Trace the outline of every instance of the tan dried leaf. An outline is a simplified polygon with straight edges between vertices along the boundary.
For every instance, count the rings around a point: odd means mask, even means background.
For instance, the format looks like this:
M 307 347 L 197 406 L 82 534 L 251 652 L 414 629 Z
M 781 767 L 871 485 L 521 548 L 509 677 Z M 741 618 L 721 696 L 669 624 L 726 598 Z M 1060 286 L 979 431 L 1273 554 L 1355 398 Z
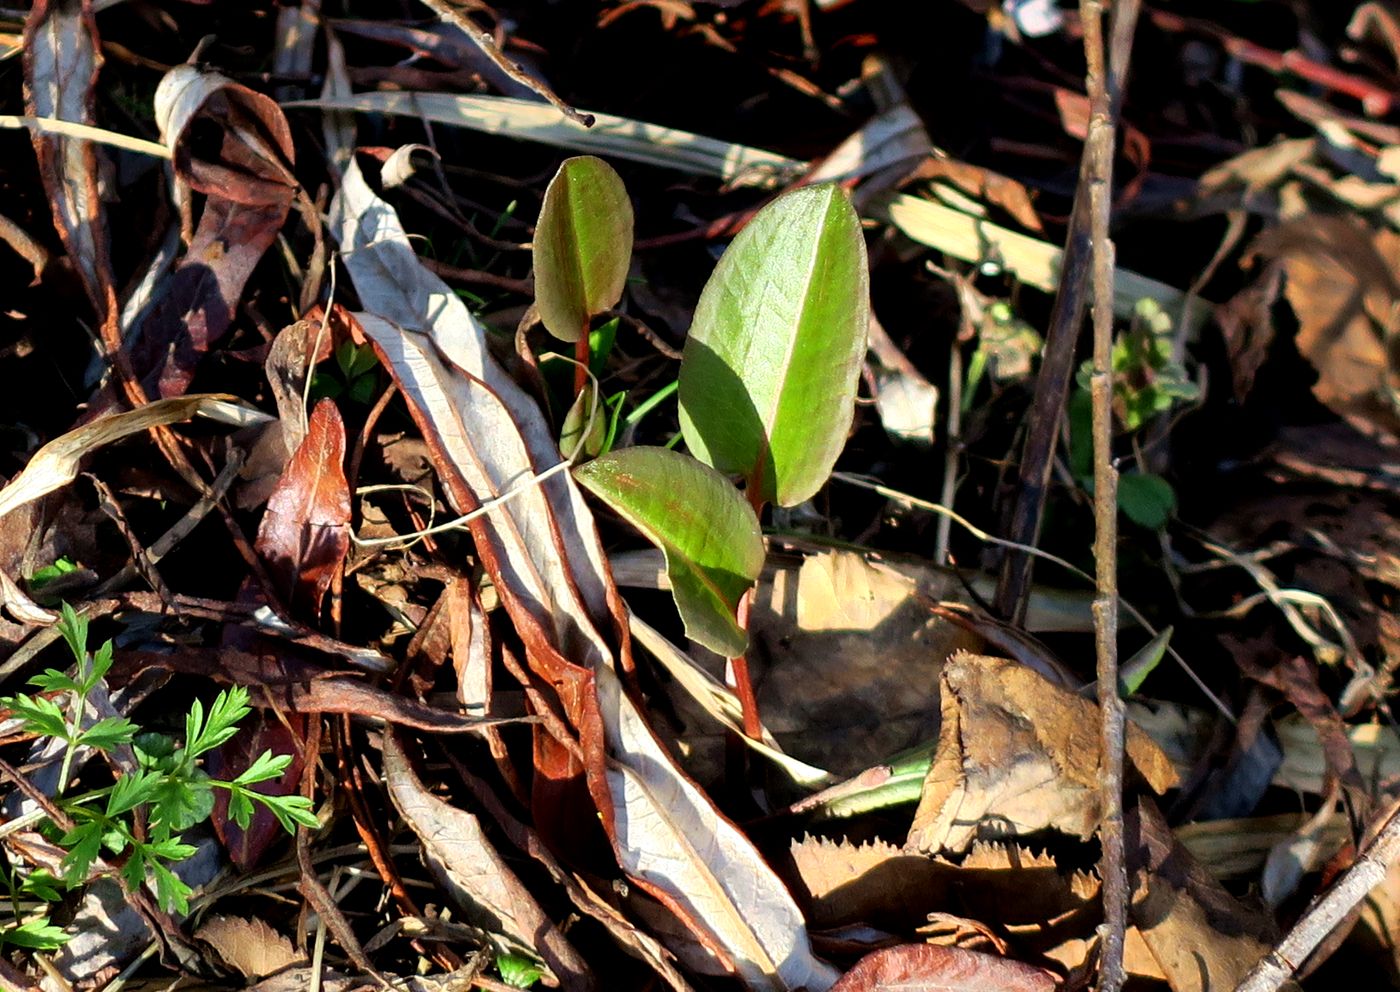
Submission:
M 295 949 L 289 940 L 262 919 L 218 915 L 209 918 L 195 933 L 195 937 L 209 944 L 230 967 L 249 979 L 260 979 L 300 963 L 304 959 Z

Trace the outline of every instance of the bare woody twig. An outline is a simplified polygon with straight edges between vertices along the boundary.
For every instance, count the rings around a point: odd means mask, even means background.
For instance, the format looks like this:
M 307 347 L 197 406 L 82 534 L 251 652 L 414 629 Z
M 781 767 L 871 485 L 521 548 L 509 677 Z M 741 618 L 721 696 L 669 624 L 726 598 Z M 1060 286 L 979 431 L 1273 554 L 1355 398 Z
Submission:
M 1274 992 L 1287 981 L 1321 942 L 1387 874 L 1400 855 L 1400 800 L 1392 804 L 1374 841 L 1366 851 L 1321 898 L 1312 904 L 1278 946 L 1263 957 L 1238 985 L 1236 992 Z
M 1017 493 L 1003 524 L 1003 536 L 1015 544 L 1036 545 L 1064 406 L 1075 363 L 1075 350 L 1086 309 L 1091 250 L 1089 186 L 1092 179 L 1089 148 L 1086 144 L 1062 262 L 1059 289 L 1050 319 L 1045 349 L 1028 420 L 1029 427 L 1018 474 Z M 1129 66 L 1132 39 L 1140 7 L 1140 0 L 1122 0 L 1114 4 L 1106 83 L 1110 142 L 1122 101 L 1124 80 Z M 1011 552 L 1005 559 L 994 603 L 995 610 L 1002 618 L 1023 622 L 1031 584 L 1032 558 L 1023 552 Z
M 1112 460 L 1112 366 L 1114 247 L 1109 237 L 1114 150 L 1114 127 L 1106 73 L 1102 0 L 1081 0 L 1090 113 L 1082 173 L 1087 176 L 1093 289 L 1093 367 L 1091 385 L 1093 443 L 1096 593 L 1092 608 L 1095 631 L 1098 693 L 1101 716 L 1101 838 L 1104 921 L 1098 992 L 1118 992 L 1125 980 L 1123 962 L 1128 903 L 1122 794 L 1125 727 L 1124 707 L 1118 692 L 1117 633 L 1117 472 Z
M 424 4 L 436 13 L 443 20 L 459 28 L 467 37 L 492 63 L 510 78 L 537 93 L 567 117 L 585 127 L 591 127 L 595 120 L 593 115 L 580 112 L 557 96 L 546 84 L 527 73 L 522 67 L 505 56 L 491 33 L 482 31 L 455 5 L 447 0 L 423 0 Z

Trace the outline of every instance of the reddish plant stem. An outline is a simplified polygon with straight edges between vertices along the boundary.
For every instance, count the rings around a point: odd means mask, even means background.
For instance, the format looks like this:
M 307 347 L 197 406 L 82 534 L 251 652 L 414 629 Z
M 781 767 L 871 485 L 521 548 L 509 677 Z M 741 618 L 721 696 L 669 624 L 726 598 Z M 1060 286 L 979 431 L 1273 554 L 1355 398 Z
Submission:
M 581 394 L 587 385 L 591 358 L 588 321 L 585 322 L 580 335 L 576 343 L 575 358 L 577 363 L 575 367 L 574 388 L 575 395 Z
M 741 704 L 745 735 L 754 741 L 762 738 L 762 725 L 745 652 L 737 657 L 728 659 L 733 675 L 735 689 Z M 750 588 L 740 599 L 736 613 L 736 621 L 741 630 L 747 631 L 754 588 Z M 757 479 L 751 479 L 746 486 L 745 493 L 756 515 L 761 517 L 764 502 Z

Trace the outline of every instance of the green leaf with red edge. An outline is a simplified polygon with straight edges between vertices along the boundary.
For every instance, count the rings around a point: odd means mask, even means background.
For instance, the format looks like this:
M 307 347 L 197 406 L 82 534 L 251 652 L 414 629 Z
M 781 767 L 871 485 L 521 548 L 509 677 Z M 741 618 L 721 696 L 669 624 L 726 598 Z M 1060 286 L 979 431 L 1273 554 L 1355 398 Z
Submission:
M 686 455 L 658 447 L 633 447 L 611 452 L 575 470 L 575 478 L 663 549 L 673 595 L 688 637 L 727 657 L 738 657 L 747 647 L 747 634 L 735 621 L 740 598 L 755 583 L 764 562 L 765 551 L 758 520 L 752 508 L 721 474 Z
M 739 473 L 768 501 L 791 507 L 811 497 L 826 481 L 852 424 L 858 374 L 866 350 L 869 316 L 869 288 L 865 246 L 859 219 L 844 193 L 833 184 L 791 190 L 760 211 L 729 246 L 702 292 L 687 339 L 679 380 L 680 422 L 687 446 L 700 460 L 724 473 Z
M 566 159 L 547 189 L 536 228 L 533 248 L 536 302 L 543 323 L 553 336 L 570 342 L 579 340 L 592 316 L 615 306 L 622 294 L 630 262 L 633 240 L 633 211 L 621 179 L 607 163 L 590 155 Z

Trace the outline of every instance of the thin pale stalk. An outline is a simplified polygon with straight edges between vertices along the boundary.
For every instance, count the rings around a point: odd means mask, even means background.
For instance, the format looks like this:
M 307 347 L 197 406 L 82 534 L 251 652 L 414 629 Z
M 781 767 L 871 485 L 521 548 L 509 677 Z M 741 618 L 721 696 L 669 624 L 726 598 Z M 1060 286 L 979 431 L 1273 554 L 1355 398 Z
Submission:
M 1392 804 L 1375 839 L 1363 855 L 1316 901 L 1307 909 L 1286 937 L 1256 964 L 1237 987 L 1236 992 L 1274 992 L 1285 984 L 1318 946 L 1371 891 L 1384 880 L 1400 855 L 1400 801 Z
M 1107 85 L 1102 0 L 1080 0 L 1091 114 L 1084 155 L 1090 180 L 1088 190 L 1093 302 L 1093 365 L 1091 379 L 1094 487 L 1096 594 L 1092 609 L 1095 632 L 1101 747 L 1101 839 L 1104 918 L 1098 992 L 1119 992 L 1125 980 L 1123 961 L 1128 905 L 1122 794 L 1124 757 L 1125 713 L 1118 689 L 1117 630 L 1117 472 L 1113 462 L 1112 365 L 1114 248 L 1109 236 L 1114 148 L 1114 123 Z

